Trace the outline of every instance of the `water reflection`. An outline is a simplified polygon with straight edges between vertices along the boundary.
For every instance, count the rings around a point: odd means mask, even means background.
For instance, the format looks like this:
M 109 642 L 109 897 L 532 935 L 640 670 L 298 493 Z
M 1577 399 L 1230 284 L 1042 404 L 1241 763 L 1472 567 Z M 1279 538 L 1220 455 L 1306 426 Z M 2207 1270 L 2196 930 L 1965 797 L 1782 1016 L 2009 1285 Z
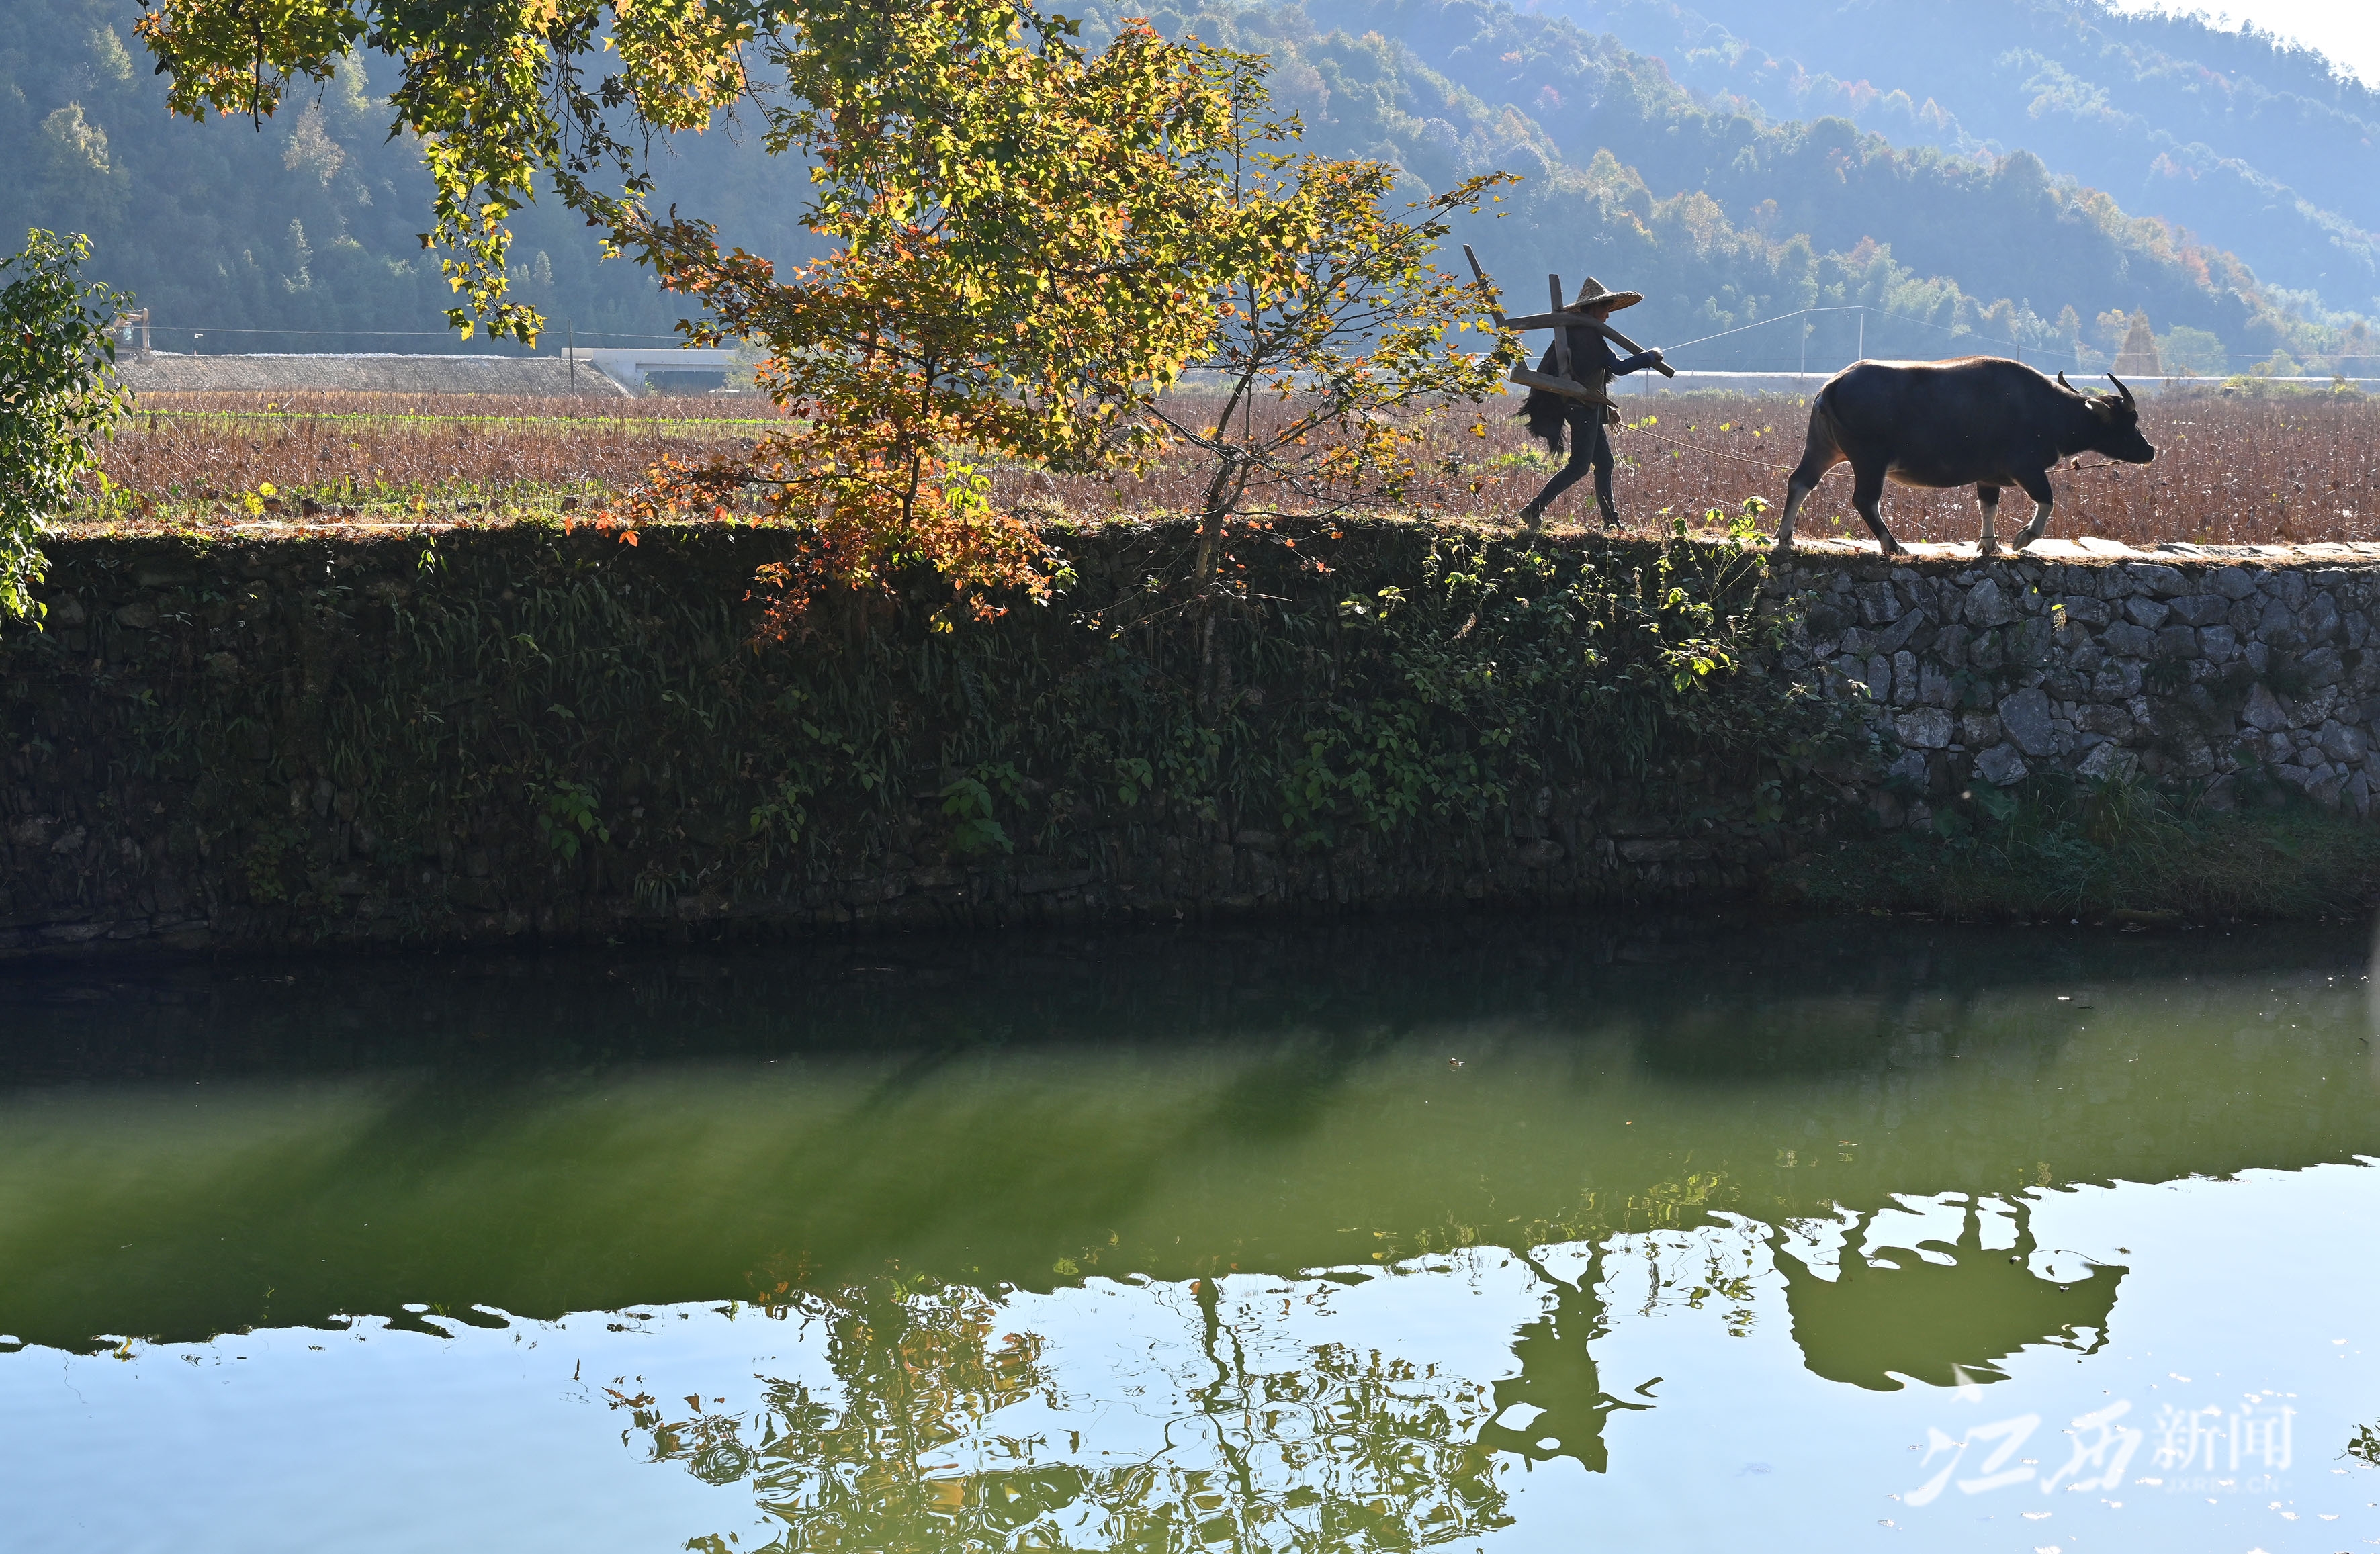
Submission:
M 308 1357 L 431 1346 L 581 1344 L 573 1314 L 662 1305 L 786 1336 L 748 1366 L 646 1362 L 622 1348 L 649 1327 L 623 1317 L 589 1399 L 629 1440 L 647 1475 L 752 1506 L 761 1532 L 708 1511 L 693 1547 L 710 1549 L 1423 1548 L 1525 1530 L 1549 1483 L 1616 1485 L 1687 1462 L 1758 1394 L 1771 1438 L 1694 1470 L 1746 1484 L 1817 1416 L 1863 1461 L 1860 1497 L 1911 1488 L 1909 1442 L 2038 1412 L 2046 1439 L 2109 1391 L 2013 1399 L 2045 1361 L 2129 1366 L 2171 1291 L 2216 1267 L 2135 1260 L 2143 1231 L 2080 1244 L 2057 1228 L 2106 1184 L 2190 1183 L 2240 1265 L 2289 1271 L 2339 1241 L 2338 1211 L 2269 1244 L 2213 1190 L 2242 1172 L 2303 1172 L 2380 1151 L 2360 948 L 2202 936 L 2120 941 L 1840 926 L 1767 936 L 1542 922 L 1487 930 L 1329 930 L 1301 943 L 1244 938 L 1055 941 L 1031 955 L 965 941 L 628 964 L 447 962 L 282 971 L 190 968 L 102 985 L 57 972 L 0 983 L 0 1330 L 55 1359 L 114 1354 L 157 1395 L 226 1359 L 216 1334 L 287 1334 Z M 2220 1396 L 2158 1392 L 2216 1367 L 2142 1362 L 2131 1418 Z M 2312 1375 L 2301 1356 L 2236 1385 L 2273 1390 Z
M 762 1406 L 747 1418 L 702 1411 L 700 1393 L 685 1396 L 686 1416 L 647 1393 L 609 1393 L 654 1463 L 674 1463 L 713 1486 L 747 1481 L 763 1515 L 783 1530 L 766 1549 L 927 1551 L 1071 1548 L 1328 1550 L 1427 1548 L 1510 1524 L 1492 1447 L 1476 1438 L 1492 1404 L 1479 1383 L 1340 1342 L 1284 1344 L 1264 1321 L 1269 1312 L 1226 1301 L 1213 1280 L 1186 1289 L 1196 1342 L 1175 1346 L 1121 1390 L 1143 1429 L 1100 1427 L 1118 1402 L 1110 1391 L 1073 1397 L 1047 1363 L 1040 1335 L 1006 1329 L 1001 1305 L 978 1290 L 888 1278 L 836 1293 L 799 1292 L 772 1314 L 816 1325 L 832 1383 L 767 1378 Z M 728 1540 L 712 1533 L 687 1547 L 726 1554 Z
M 1896 1390 L 1909 1379 L 1944 1387 L 2006 1378 L 1998 1363 L 2027 1346 L 2047 1343 L 2091 1353 L 2104 1344 L 2124 1268 L 2092 1266 L 2063 1281 L 2037 1272 L 2034 1261 L 2042 1249 L 2032 1232 L 2033 1204 L 2027 1199 L 1986 1200 L 1970 1196 L 1963 1203 L 1954 1240 L 1915 1239 L 1906 1247 L 1866 1248 L 1882 1209 L 1852 1215 L 1840 1255 L 1823 1273 L 1774 1237 L 1778 1267 L 1785 1277 L 1793 1336 L 1811 1372 L 1874 1390 Z M 2012 1233 L 1985 1246 L 1986 1220 L 2002 1220 Z

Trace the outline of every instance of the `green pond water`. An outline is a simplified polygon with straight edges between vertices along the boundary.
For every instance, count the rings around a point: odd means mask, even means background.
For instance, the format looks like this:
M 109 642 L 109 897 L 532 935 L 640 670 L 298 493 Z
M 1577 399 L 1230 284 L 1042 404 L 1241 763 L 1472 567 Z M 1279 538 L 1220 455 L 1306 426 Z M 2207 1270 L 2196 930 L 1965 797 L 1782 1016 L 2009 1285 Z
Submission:
M 905 939 L 791 952 L 605 959 L 462 957 L 0 971 L 0 1548 L 46 1551 L 1290 1549 L 2337 1551 L 2380 1544 L 2380 1098 L 2367 929 L 1986 930 L 1851 921 L 1777 927 L 1544 918 L 1053 938 Z

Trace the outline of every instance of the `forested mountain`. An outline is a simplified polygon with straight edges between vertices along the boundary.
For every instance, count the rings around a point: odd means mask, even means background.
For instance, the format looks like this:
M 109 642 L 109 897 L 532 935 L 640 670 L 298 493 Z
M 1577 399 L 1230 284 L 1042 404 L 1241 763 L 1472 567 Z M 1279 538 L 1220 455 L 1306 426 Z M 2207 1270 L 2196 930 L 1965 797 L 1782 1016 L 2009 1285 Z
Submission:
M 239 118 L 197 125 L 165 115 L 164 85 L 130 30 L 140 9 L 125 0 L 0 0 L 0 150 L 14 176 L 0 179 L 0 250 L 14 249 L 29 225 L 90 232 L 95 242 L 94 275 L 132 289 L 158 320 L 157 346 L 185 351 L 199 330 L 200 350 L 440 350 L 456 346 L 440 313 L 452 296 L 416 236 L 429 226 L 430 181 L 414 144 L 387 140 L 390 115 L 361 70 L 346 69 L 316 98 L 259 126 Z M 599 264 L 594 236 L 557 203 L 525 214 L 514 258 L 526 294 L 588 337 L 666 334 L 681 310 L 625 261 Z M 716 134 L 658 151 L 673 195 L 694 208 L 735 210 L 739 235 L 758 248 L 797 244 L 779 186 L 785 171 Z
M 1503 166 L 1530 176 L 1507 200 L 1505 218 L 1465 234 L 1531 307 L 1547 272 L 1585 273 L 1647 293 L 1630 327 L 1638 339 L 1694 340 L 1803 309 L 1866 307 L 1866 351 L 1931 357 L 1963 349 L 2024 347 L 2035 360 L 2089 364 L 2110 360 L 2132 311 L 2145 310 L 2179 357 L 2209 372 L 2288 352 L 2301 366 L 2371 351 L 2369 335 L 2325 326 L 2309 301 L 2265 289 L 2242 261 L 2053 171 L 2033 152 L 1964 156 L 1926 145 L 1900 147 L 1839 116 L 1778 121 L 1743 101 L 1700 94 L 1676 82 L 1664 63 L 1562 18 L 1477 0 L 1308 0 L 1307 5 L 1155 12 L 1158 26 L 1272 56 L 1277 105 L 1298 112 L 1316 150 L 1393 160 L 1436 188 L 1465 173 Z M 1681 365 L 1789 368 L 1806 358 L 1799 328 L 1788 324 L 1700 345 Z M 1860 319 L 1846 312 L 1813 318 L 1806 360 L 1831 367 L 1855 354 Z M 1095 30 L 1118 14 L 1098 0 Z
M 1565 18 L 1479 0 L 1309 0 L 1305 5 L 1161 0 L 1151 18 L 1162 30 L 1270 55 L 1277 107 L 1299 114 L 1312 151 L 1389 159 L 1433 188 L 1494 167 L 1524 175 L 1494 219 L 1465 231 L 1524 307 L 1536 307 L 1548 271 L 1645 291 L 1631 333 L 1683 348 L 1680 366 L 1831 367 L 1853 355 L 2022 349 L 2041 364 L 2103 365 L 2138 310 L 2149 313 L 2173 361 L 2215 372 L 2286 352 L 2302 366 L 2372 370 L 2373 336 L 2310 295 L 2271 288 L 2216 238 L 2026 149 L 2023 123 L 2088 140 L 2051 108 L 1994 117 L 1996 56 L 1942 42 L 1976 16 L 2012 15 L 2039 25 L 2015 42 L 2071 70 L 2085 57 L 2058 19 L 2096 18 L 2141 61 L 2165 24 L 2115 23 L 2082 0 L 1706 0 L 1702 14 L 1666 0 L 1560 0 L 1633 43 Z M 346 70 L 318 98 L 267 123 L 174 121 L 131 32 L 128 0 L 0 0 L 0 142 L 21 173 L 0 186 L 0 233 L 37 225 L 91 232 L 98 272 L 155 309 L 161 347 L 207 349 L 439 349 L 447 290 L 415 237 L 427 224 L 428 188 L 416 147 L 386 139 L 387 115 L 361 72 Z M 2324 78 L 2306 57 L 2232 39 L 2223 88 L 2172 86 L 2145 64 L 2111 110 L 2229 136 L 2201 143 L 2236 161 L 2252 152 L 2331 198 L 2290 156 L 2292 138 L 2338 140 L 2371 112 L 2371 92 Z M 627 262 L 599 263 L 594 237 L 557 205 L 526 213 L 515 256 L 522 291 L 585 339 L 665 334 L 678 310 Z M 715 219 L 733 241 L 782 257 L 801 252 L 801 173 L 716 131 L 655 150 L 660 201 Z M 1839 54 L 1847 88 L 1751 41 L 1778 16 L 1810 47 Z M 1883 42 L 1857 37 L 1859 18 L 1903 32 L 1906 90 L 1855 71 Z M 1096 46 L 1141 5 L 1061 2 Z M 2324 263 L 2355 263 L 2361 236 L 2333 225 Z
M 2255 33 L 2225 32 L 2191 17 L 2119 15 L 2095 0 L 1541 0 L 1538 8 L 1666 61 L 1678 81 L 1707 93 L 1730 95 L 1775 120 L 1839 115 L 1900 142 L 1965 152 L 2030 150 L 2057 170 L 2107 191 L 2135 214 L 2163 217 L 2241 257 L 2269 284 L 2317 291 L 2331 306 L 2372 312 L 2380 295 L 2380 92 L 2337 70 L 2321 55 Z

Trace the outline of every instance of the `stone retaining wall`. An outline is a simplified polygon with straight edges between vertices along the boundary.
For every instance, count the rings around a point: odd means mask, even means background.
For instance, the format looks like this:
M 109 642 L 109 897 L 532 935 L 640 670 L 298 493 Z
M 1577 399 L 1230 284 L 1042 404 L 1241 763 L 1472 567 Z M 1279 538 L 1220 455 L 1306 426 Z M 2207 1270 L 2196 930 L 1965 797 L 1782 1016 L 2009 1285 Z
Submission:
M 724 617 L 662 625 L 654 601 L 733 598 L 756 559 L 724 529 L 630 549 L 585 533 L 538 559 L 496 533 L 453 537 L 428 552 L 422 534 L 189 546 L 154 540 L 80 540 L 55 559 L 47 631 L 0 639 L 0 958 L 132 948 L 448 942 L 1010 924 L 1395 907 L 1707 901 L 1744 893 L 1834 821 L 1823 803 L 1776 818 L 1713 787 L 1684 803 L 1659 783 L 1584 784 L 1552 777 L 1482 823 L 1424 819 L 1392 836 L 1353 828 L 1322 844 L 1284 836 L 1274 819 L 1186 802 L 1051 822 L 1011 854 L 954 847 L 950 771 L 890 771 L 880 823 L 832 856 L 763 855 L 761 875 L 737 880 L 724 861 L 751 853 L 765 815 L 708 776 L 671 772 L 672 741 L 635 717 L 608 729 L 600 816 L 518 767 L 479 656 L 531 642 L 514 617 L 540 574 L 633 573 L 638 603 L 621 628 L 644 666 L 690 677 L 754 673 Z M 1825 787 L 1888 829 L 1925 824 L 1946 797 L 2046 774 L 2151 781 L 2225 807 L 2294 787 L 2320 805 L 2371 811 L 2380 736 L 2379 547 L 2224 553 L 2050 544 L 1986 565 L 1947 546 L 1892 562 L 1839 542 L 1820 542 L 1769 574 L 1767 603 L 1793 617 L 1776 673 L 1865 702 L 1879 753 L 1864 769 L 1825 767 Z M 426 820 L 380 813 L 370 787 L 386 750 L 331 714 L 360 689 L 510 785 Z M 434 682 L 389 690 L 373 673 L 406 610 L 417 635 L 427 601 L 486 627 Z M 1061 797 L 1035 785 L 1018 805 L 1055 816 Z M 1105 562 L 1140 564 L 1123 538 Z
M 2245 782 L 2284 782 L 2323 805 L 2370 812 L 2380 779 L 2380 654 L 2369 653 L 2380 595 L 2380 556 L 2338 545 L 2311 555 L 2270 546 L 2231 554 L 2187 547 L 2149 553 L 2062 546 L 2041 557 L 1982 562 L 1937 552 L 1898 565 L 1872 554 L 1804 554 L 1770 578 L 1772 592 L 1807 601 L 1780 668 L 1827 677 L 1839 691 L 1870 698 L 1873 722 L 1893 749 L 1872 804 L 1888 826 L 1925 819 L 1928 802 L 1978 779 L 2006 788 L 2045 769 L 2091 779 L 2145 777 L 2165 785 L 2197 784 L 2218 806 L 2237 801 Z

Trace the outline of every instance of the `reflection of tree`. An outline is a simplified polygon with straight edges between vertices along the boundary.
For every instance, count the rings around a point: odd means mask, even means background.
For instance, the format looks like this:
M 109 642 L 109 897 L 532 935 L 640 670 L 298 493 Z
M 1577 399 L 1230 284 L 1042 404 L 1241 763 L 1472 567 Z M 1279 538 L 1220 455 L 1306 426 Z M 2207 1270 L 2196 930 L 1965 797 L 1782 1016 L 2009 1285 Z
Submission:
M 1376 1353 L 1323 1343 L 1253 1356 L 1262 1336 L 1227 1322 L 1213 1281 L 1194 1284 L 1199 1335 L 1196 1375 L 1180 1376 L 1165 1415 L 1161 1447 L 1121 1462 L 1083 1439 L 1104 1402 L 1072 1417 L 1034 1334 L 996 1334 L 1001 1309 L 991 1297 L 967 1287 L 887 1280 L 829 1295 L 795 1295 L 788 1308 L 821 1324 L 836 1386 L 823 1391 L 798 1381 L 772 1380 L 751 1420 L 700 1412 L 674 1422 L 651 1396 L 618 1397 L 657 1461 L 674 1461 L 715 1486 L 748 1479 L 764 1514 L 783 1524 L 776 1551 L 880 1550 L 885 1553 L 1073 1549 L 1311 1551 L 1424 1548 L 1508 1524 L 1491 1451 L 1471 1440 L 1493 1406 L 1486 1388 Z M 729 1544 L 713 1536 L 688 1547 L 727 1554 Z
M 1794 1338 L 1811 1372 L 1879 1391 L 1900 1389 L 1894 1373 L 1942 1387 L 1957 1383 L 1959 1367 L 1977 1382 L 2006 1378 L 1996 1362 L 2029 1345 L 2046 1342 L 2091 1352 L 2103 1344 L 2123 1268 L 2095 1267 L 2079 1280 L 2062 1283 L 2034 1274 L 2029 1265 L 2036 1247 L 2026 1201 L 2012 1201 L 2017 1241 L 2011 1248 L 1988 1251 L 1982 1246 L 1982 1199 L 1967 1197 L 1957 1243 L 1923 1242 L 1918 1248 L 1948 1262 L 1882 1247 L 1873 1262 L 1861 1252 L 1876 1210 L 1861 1213 L 1847 1231 L 1835 1280 L 1824 1281 L 1784 1247 L 1781 1229 L 1772 1239 L 1779 1269 L 1784 1274 Z

